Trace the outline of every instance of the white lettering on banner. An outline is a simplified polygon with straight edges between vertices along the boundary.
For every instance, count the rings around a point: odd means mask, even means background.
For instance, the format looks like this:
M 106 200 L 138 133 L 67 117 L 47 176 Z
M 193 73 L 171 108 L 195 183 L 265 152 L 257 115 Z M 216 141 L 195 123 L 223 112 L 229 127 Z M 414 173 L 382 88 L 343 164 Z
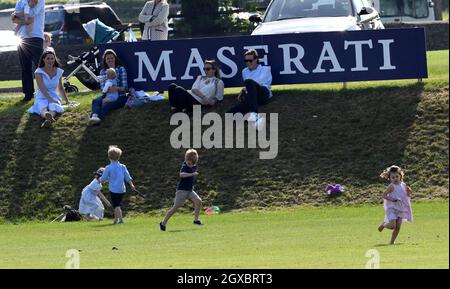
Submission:
M 198 75 L 197 68 L 203 76 L 204 59 L 201 54 L 199 48 L 190 48 L 190 53 L 183 76 L 174 77 L 172 74 L 172 66 L 171 57 L 175 50 L 162 50 L 156 68 L 151 62 L 146 52 L 135 52 L 134 54 L 137 58 L 138 73 L 133 82 L 147 82 L 147 78 L 143 75 L 149 73 L 152 81 L 159 81 L 190 80 L 194 79 L 194 75 Z M 364 55 L 367 55 L 367 51 L 373 49 L 382 49 L 383 53 L 383 66 L 378 67 L 380 71 L 387 70 L 397 70 L 396 66 L 392 65 L 391 52 L 391 44 L 394 43 L 394 39 L 381 39 L 377 41 L 380 46 L 374 46 L 372 39 L 353 41 L 344 40 L 343 47 L 347 52 L 352 54 L 354 46 L 355 67 L 349 68 L 352 72 L 368 71 L 369 67 L 364 66 Z M 307 74 L 311 73 L 312 67 L 306 67 L 302 62 L 305 56 L 309 55 L 302 45 L 293 43 L 278 44 L 281 51 L 283 58 L 283 67 L 281 71 L 274 71 L 275 74 L 284 75 L 294 75 L 298 73 Z M 312 73 L 340 72 L 344 72 L 347 70 L 341 66 L 338 58 L 330 41 L 324 41 L 320 56 Z M 239 71 L 238 65 L 233 58 L 236 56 L 236 47 L 226 46 L 217 49 L 217 59 L 220 64 L 229 68 L 229 73 L 220 72 L 223 79 L 235 78 Z M 256 45 L 252 46 L 243 46 L 243 50 L 254 49 L 263 50 L 265 54 L 261 54 L 260 62 L 264 65 L 268 66 L 270 54 L 268 45 Z M 326 61 L 331 62 L 331 67 L 327 69 L 323 67 Z M 184 64 L 176 62 L 177 66 Z M 160 78 L 160 74 L 165 75 Z
M 382 67 L 380 67 L 380 70 L 395 70 L 397 66 L 393 66 L 391 63 L 390 44 L 394 42 L 394 39 L 384 39 L 382 40 L 378 40 L 378 43 L 382 44 L 383 48 L 383 55 L 384 63 Z
M 264 50 L 265 54 L 264 55 L 260 55 L 262 54 L 258 52 L 259 60 L 259 62 L 266 66 L 268 66 L 268 59 L 267 55 L 269 52 L 269 50 L 268 45 L 257 45 L 255 46 L 245 46 L 243 47 L 244 51 L 246 51 L 252 49 L 258 50 L 260 49 Z
M 196 48 L 191 48 L 191 52 L 187 67 L 185 73 L 181 78 L 183 80 L 187 80 L 194 79 L 194 77 L 193 76 L 189 74 L 192 68 L 196 67 L 200 70 L 200 74 L 204 75 L 203 68 L 204 67 L 203 60 L 198 49 Z
M 313 73 L 322 73 L 326 72 L 326 70 L 321 68 L 324 61 L 331 61 L 333 68 L 329 70 L 331 71 L 329 72 L 341 72 L 346 71 L 340 65 L 337 59 L 336 55 L 330 42 L 328 41 L 324 41 L 323 44 L 323 48 L 321 53 L 320 58 L 316 67 L 313 71 Z
M 363 59 L 362 46 L 364 45 L 368 45 L 371 50 L 373 47 L 372 40 L 364 40 L 362 41 L 345 41 L 344 44 L 344 49 L 347 50 L 350 45 L 354 45 L 355 47 L 356 67 L 352 68 L 351 67 L 351 71 L 368 71 L 368 68 L 363 66 Z
M 234 47 L 223 47 L 218 50 L 217 55 L 218 60 L 223 64 L 228 66 L 231 70 L 232 71 L 228 74 L 223 73 L 221 70 L 222 78 L 233 78 L 238 72 L 238 68 L 235 62 L 228 58 L 224 55 L 224 51 L 228 51 L 233 55 L 235 55 L 235 51 Z
M 293 63 L 297 69 L 301 72 L 305 74 L 309 74 L 309 71 L 305 69 L 303 65 L 300 60 L 304 57 L 305 53 L 304 49 L 301 45 L 295 44 L 285 44 L 277 46 L 283 50 L 284 62 L 284 70 L 280 72 L 281 75 L 290 74 L 296 74 L 296 71 L 292 70 L 291 68 L 291 64 Z M 297 50 L 297 56 L 292 58 L 290 53 L 291 49 L 292 48 L 293 48 Z
M 156 81 L 163 63 L 164 63 L 165 76 L 160 80 L 167 81 L 176 80 L 176 78 L 172 76 L 171 67 L 170 56 L 173 52 L 173 49 L 168 51 L 162 51 L 157 65 L 156 70 L 153 66 L 150 61 L 146 52 L 137 52 L 133 53 L 138 57 L 138 77 L 132 81 L 137 82 L 146 82 L 148 79 L 143 77 L 143 67 L 145 64 L 145 67 L 149 73 L 153 81 Z

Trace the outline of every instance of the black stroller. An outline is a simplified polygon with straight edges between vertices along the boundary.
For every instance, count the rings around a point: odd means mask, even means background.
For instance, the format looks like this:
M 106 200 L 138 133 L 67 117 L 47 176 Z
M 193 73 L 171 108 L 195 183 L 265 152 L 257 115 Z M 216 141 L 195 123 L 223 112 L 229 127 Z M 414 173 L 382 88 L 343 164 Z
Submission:
M 78 87 L 70 83 L 69 80 L 74 76 L 85 86 L 91 90 L 98 90 L 100 87 L 98 76 L 101 69 L 101 61 L 99 55 L 99 49 L 98 44 L 109 43 L 116 40 L 121 37 L 126 30 L 130 29 L 131 23 L 119 31 L 117 31 L 101 22 L 97 18 L 82 25 L 88 34 L 94 41 L 94 45 L 88 52 L 83 52 L 80 56 L 76 57 L 69 55 L 69 60 L 67 64 L 73 71 L 63 79 L 64 88 L 67 93 L 78 92 Z

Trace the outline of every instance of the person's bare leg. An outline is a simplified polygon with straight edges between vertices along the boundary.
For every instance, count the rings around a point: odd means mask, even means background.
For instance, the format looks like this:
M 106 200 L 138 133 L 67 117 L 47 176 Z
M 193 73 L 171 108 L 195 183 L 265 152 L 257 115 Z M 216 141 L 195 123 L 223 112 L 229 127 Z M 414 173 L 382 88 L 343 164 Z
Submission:
M 179 208 L 179 206 L 173 206 L 166 214 L 162 222 L 160 223 L 164 226 L 166 226 L 166 225 L 168 221 Z
M 396 225 L 394 229 L 393 230 L 390 244 L 392 245 L 395 244 L 395 241 L 397 237 L 399 234 L 401 228 L 402 220 L 403 219 L 397 219 L 396 221 Z
M 381 232 L 383 231 L 385 227 L 385 223 L 383 221 L 383 224 L 382 222 L 378 228 L 378 231 Z
M 122 212 L 121 207 L 117 207 L 116 210 L 117 210 L 117 214 L 118 222 L 119 224 L 123 223 L 123 216 Z
M 396 227 L 396 220 L 391 220 L 387 223 L 384 223 L 384 228 L 391 230 L 394 230 Z
M 198 221 L 200 211 L 202 207 L 202 201 L 199 199 L 194 199 L 192 200 L 194 203 L 194 208 L 195 206 L 194 213 L 194 221 Z

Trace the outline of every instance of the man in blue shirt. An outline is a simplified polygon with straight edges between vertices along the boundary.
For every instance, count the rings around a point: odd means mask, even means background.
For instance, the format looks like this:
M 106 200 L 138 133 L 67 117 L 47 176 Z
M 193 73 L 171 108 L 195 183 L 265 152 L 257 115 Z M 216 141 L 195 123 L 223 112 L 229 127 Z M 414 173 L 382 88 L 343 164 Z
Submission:
M 256 50 L 252 49 L 245 52 L 244 56 L 245 58 L 246 67 L 242 72 L 242 76 L 244 81 L 245 87 L 243 88 L 238 96 L 238 104 L 229 110 L 228 113 L 240 113 L 245 114 L 250 112 L 249 121 L 258 123 L 259 118 L 258 107 L 267 103 L 272 96 L 271 88 L 272 78 L 270 67 L 260 65 L 258 62 L 258 54 Z
M 15 24 L 20 25 L 17 35 L 22 39 L 21 43 L 18 47 L 18 52 L 22 73 L 22 90 L 24 94 L 24 101 L 28 101 L 32 99 L 34 94 L 33 71 L 33 63 L 37 66 L 40 58 L 43 52 L 44 36 L 45 8 L 45 0 L 37 0 L 37 4 L 29 10 L 35 16 L 29 20 L 17 18 L 14 12 L 11 16 L 11 19 Z M 27 25 L 31 25 L 33 26 L 31 32 L 27 31 Z M 20 6 L 24 0 L 18 0 L 16 6 Z

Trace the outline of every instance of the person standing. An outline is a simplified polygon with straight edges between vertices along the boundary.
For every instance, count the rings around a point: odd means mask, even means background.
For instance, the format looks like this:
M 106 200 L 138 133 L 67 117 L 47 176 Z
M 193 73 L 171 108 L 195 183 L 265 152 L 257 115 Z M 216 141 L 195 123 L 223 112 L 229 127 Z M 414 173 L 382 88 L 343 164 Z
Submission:
M 38 0 L 36 5 L 30 9 L 34 16 L 33 21 L 28 23 L 28 20 L 15 17 L 15 12 L 11 16 L 11 21 L 20 26 L 17 34 L 21 39 L 21 43 L 18 47 L 18 54 L 21 66 L 22 74 L 22 90 L 24 94 L 23 101 L 30 101 L 33 97 L 35 90 L 34 91 L 33 72 L 33 62 L 36 67 L 43 52 L 44 42 L 44 32 L 45 10 L 45 0 Z M 27 28 L 31 23 L 33 27 L 30 34 Z M 19 0 L 16 6 L 20 4 L 23 0 Z
M 153 1 L 148 1 L 144 6 L 138 17 L 139 22 L 144 23 L 144 27 L 142 36 L 142 40 L 168 40 L 168 27 L 169 5 L 166 0 L 155 0 Z
M 138 17 L 139 22 L 144 24 L 142 36 L 142 40 L 168 40 L 168 28 L 169 5 L 166 0 L 155 0 L 153 1 L 148 1 L 144 6 Z M 154 93 L 154 95 L 163 95 L 164 91 L 161 90 Z

